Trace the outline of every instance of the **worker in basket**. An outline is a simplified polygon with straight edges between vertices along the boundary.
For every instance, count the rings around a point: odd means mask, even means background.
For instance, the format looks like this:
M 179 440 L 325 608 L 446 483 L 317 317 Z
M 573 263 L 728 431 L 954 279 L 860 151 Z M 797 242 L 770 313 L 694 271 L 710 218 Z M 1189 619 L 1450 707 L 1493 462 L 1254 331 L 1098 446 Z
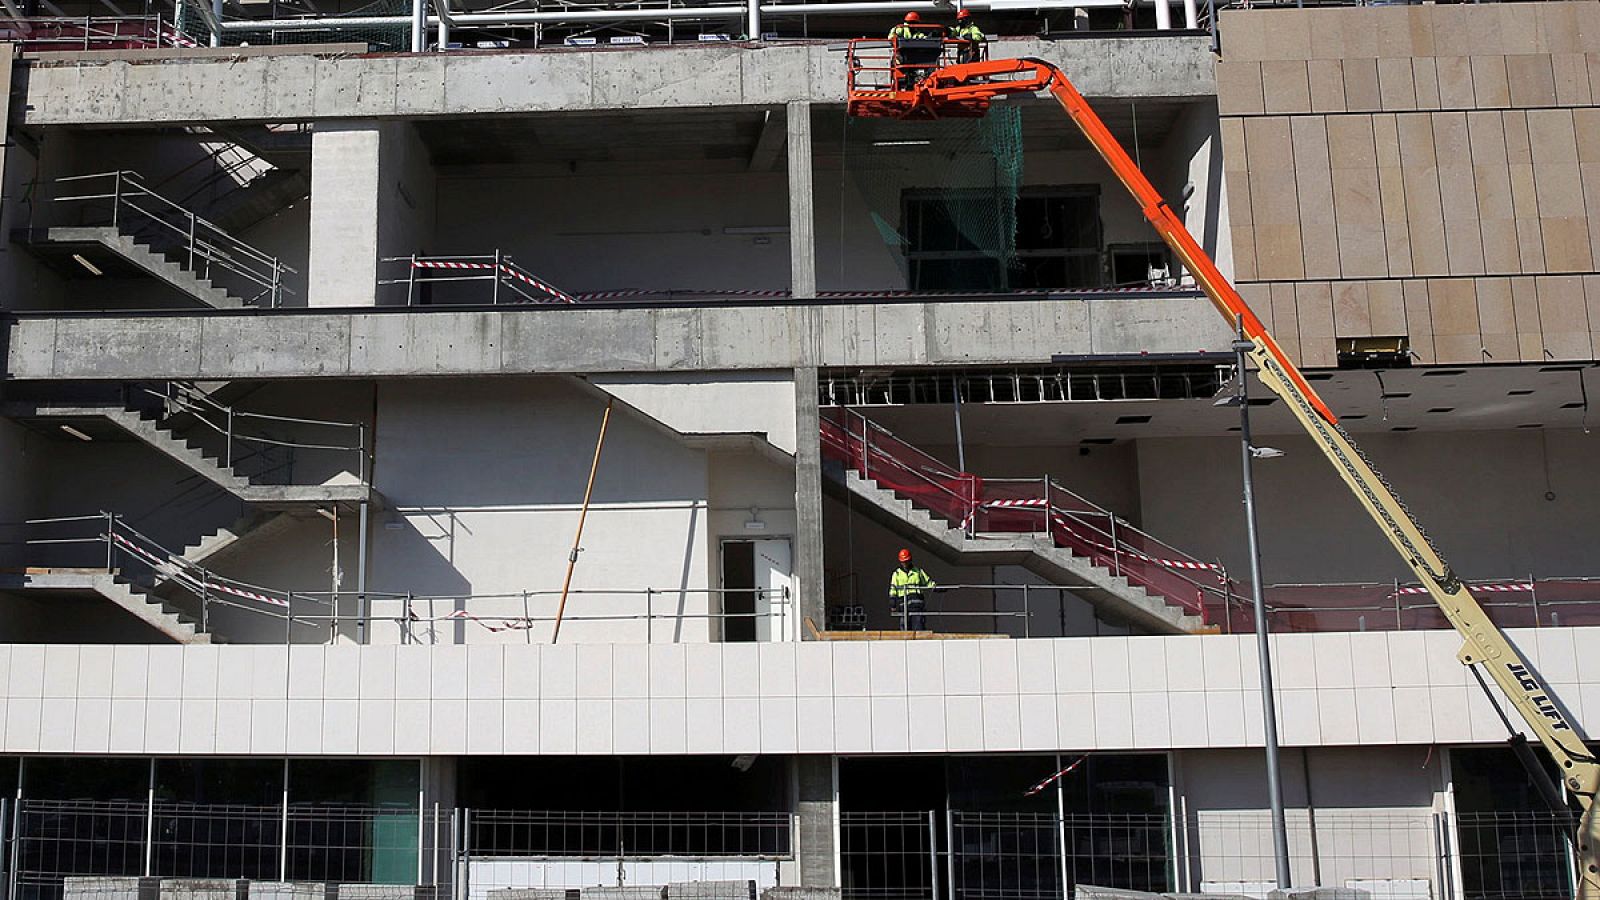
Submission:
M 922 569 L 914 564 L 910 549 L 901 549 L 898 554 L 898 567 L 892 572 L 889 590 L 891 611 L 904 631 L 926 631 L 926 595 L 937 589 L 934 580 Z
M 888 37 L 894 44 L 893 64 L 896 75 L 896 90 L 911 90 L 938 67 L 944 36 L 944 27 L 936 24 L 922 24 L 919 13 L 912 11 L 906 13 L 904 19 L 889 32 Z
M 963 8 L 956 13 L 956 25 L 949 36 L 954 40 L 963 42 L 957 45 L 957 63 L 977 62 L 983 58 L 983 50 L 986 37 L 983 31 L 975 24 L 970 10 Z

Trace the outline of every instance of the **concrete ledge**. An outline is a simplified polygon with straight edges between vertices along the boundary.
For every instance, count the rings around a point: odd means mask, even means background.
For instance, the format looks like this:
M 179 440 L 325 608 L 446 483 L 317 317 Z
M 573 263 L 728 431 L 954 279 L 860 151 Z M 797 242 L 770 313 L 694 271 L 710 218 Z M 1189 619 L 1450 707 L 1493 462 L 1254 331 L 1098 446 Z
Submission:
M 769 107 L 793 101 L 844 103 L 843 55 L 837 42 L 799 42 L 773 45 L 681 45 L 619 50 L 526 50 L 422 54 L 329 55 L 323 47 L 306 46 L 294 54 L 189 53 L 130 58 L 84 58 L 83 53 L 31 60 L 19 73 L 23 125 L 143 125 L 245 120 L 313 120 L 687 107 Z M 1144 98 L 1213 96 L 1216 90 L 1208 39 L 1203 36 L 1113 37 L 1051 41 L 1030 38 L 1002 39 L 992 46 L 994 58 L 1038 57 L 1062 66 L 1083 94 L 1092 98 Z
M 210 379 L 700 371 L 849 366 L 1047 364 L 1057 354 L 1165 353 L 1228 349 L 1228 329 L 1206 299 L 1196 296 L 956 301 L 616 309 L 546 308 L 502 312 L 482 311 L 158 314 L 14 318 L 8 325 L 5 373 L 10 380 L 69 379 Z

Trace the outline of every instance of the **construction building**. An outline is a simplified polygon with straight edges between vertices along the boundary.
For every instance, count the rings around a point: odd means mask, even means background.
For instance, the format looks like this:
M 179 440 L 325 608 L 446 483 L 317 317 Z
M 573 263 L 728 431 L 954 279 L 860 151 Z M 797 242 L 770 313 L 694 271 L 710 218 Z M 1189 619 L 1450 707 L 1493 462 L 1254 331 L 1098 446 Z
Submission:
M 982 118 L 912 121 L 846 115 L 849 38 L 882 35 L 908 9 L 945 21 L 954 8 L 927 2 L 481 4 L 157 3 L 6 3 L 0 455 L 0 869 L 8 898 L 149 897 L 158 878 L 371 885 L 349 895 L 487 898 L 492 890 L 728 882 L 841 889 L 845 900 L 1043 900 L 1082 886 L 1263 895 L 1275 882 L 1241 473 L 1234 335 L 1088 142 L 1048 99 L 1010 96 Z M 1600 729 L 1600 444 L 1589 411 L 1600 314 L 1600 2 L 1211 8 L 1191 1 L 979 0 L 990 59 L 1036 58 L 1062 68 L 1470 583 L 1573 721 Z M 1514 900 L 1570 896 L 1575 864 L 1566 816 L 1546 808 L 1506 744 L 1506 714 L 1456 658 L 1463 642 L 1280 402 L 1253 385 L 1256 473 L 1293 881 L 1409 900 Z M 926 633 L 907 633 L 886 596 L 900 547 L 935 578 Z

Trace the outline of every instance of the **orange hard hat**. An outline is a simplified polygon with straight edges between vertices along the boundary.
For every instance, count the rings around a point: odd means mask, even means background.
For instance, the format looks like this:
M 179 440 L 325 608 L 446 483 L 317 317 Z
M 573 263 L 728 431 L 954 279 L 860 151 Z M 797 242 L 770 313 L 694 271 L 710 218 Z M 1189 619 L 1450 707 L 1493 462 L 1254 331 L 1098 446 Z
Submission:
M 898 553 L 898 560 L 901 562 L 909 562 L 912 558 L 912 552 L 908 549 L 901 549 Z
M 920 21 L 920 15 L 914 11 L 906 12 L 904 19 L 905 22 L 912 23 Z
M 957 12 L 956 17 L 957 20 L 962 20 L 971 18 L 971 11 L 965 8 L 962 8 Z

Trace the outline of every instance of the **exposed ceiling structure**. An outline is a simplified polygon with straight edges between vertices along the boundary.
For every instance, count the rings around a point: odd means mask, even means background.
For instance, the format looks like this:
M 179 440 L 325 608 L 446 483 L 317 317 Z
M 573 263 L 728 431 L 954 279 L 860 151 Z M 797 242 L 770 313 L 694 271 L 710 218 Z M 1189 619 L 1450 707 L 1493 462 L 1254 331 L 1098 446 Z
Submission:
M 1585 408 L 1585 394 L 1600 392 L 1600 366 L 1546 365 L 1460 368 L 1434 367 L 1381 371 L 1361 370 L 1314 373 L 1312 384 L 1352 433 L 1520 429 L 1525 428 L 1600 428 L 1600 411 Z M 1092 445 L 1134 439 L 1185 436 L 1224 436 L 1238 429 L 1238 410 L 1202 399 L 963 404 L 962 427 L 967 441 L 1006 446 Z M 862 407 L 868 416 L 911 443 L 945 444 L 953 442 L 953 408 L 948 404 L 906 406 Z M 1253 382 L 1252 427 L 1260 434 L 1298 433 L 1299 428 L 1282 404 Z

